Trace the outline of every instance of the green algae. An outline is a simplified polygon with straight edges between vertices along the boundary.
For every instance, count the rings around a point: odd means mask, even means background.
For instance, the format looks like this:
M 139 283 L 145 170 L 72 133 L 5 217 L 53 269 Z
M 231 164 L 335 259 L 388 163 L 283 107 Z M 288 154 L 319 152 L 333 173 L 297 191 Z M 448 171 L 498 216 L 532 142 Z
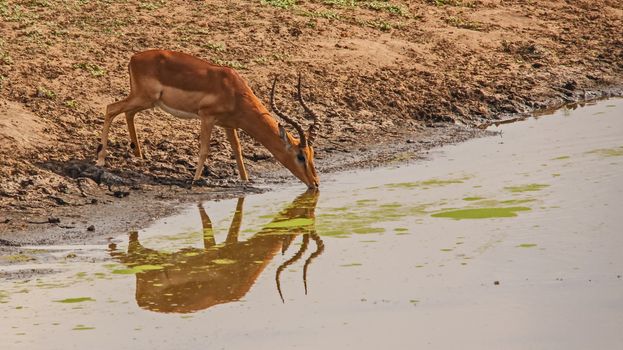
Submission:
M 517 247 L 522 248 L 532 248 L 537 246 L 537 244 L 529 243 L 523 243 L 525 244 L 521 244 L 517 245 Z
M 78 297 L 76 298 L 70 298 L 59 300 L 54 300 L 54 302 L 65 303 L 77 303 L 89 301 L 94 301 L 96 300 L 90 297 Z
M 362 264 L 360 263 L 352 263 L 348 264 L 343 264 L 339 266 L 341 267 L 355 267 L 362 266 Z
M 444 211 L 432 214 L 431 217 L 445 218 L 449 218 L 457 220 L 466 219 L 480 219 L 495 218 L 516 217 L 518 211 L 528 211 L 532 208 L 520 207 L 477 208 L 473 208 L 454 210 Z
M 135 266 L 128 269 L 121 269 L 113 270 L 112 273 L 115 274 L 132 274 L 141 273 L 147 271 L 156 270 L 160 270 L 164 268 L 164 266 L 160 265 L 137 265 L 139 266 Z
M 465 177 L 444 180 L 444 179 L 433 178 L 431 179 L 415 182 L 407 182 L 387 184 L 385 186 L 386 188 L 395 189 L 404 189 L 419 188 L 428 189 L 431 187 L 439 187 L 448 185 L 453 184 L 459 184 L 471 178 L 471 176 L 463 176 Z
M 300 227 L 309 226 L 314 224 L 314 220 L 311 218 L 294 218 L 296 219 L 291 219 L 280 221 L 273 222 L 265 226 L 267 228 L 293 228 Z
M 213 262 L 212 263 L 219 265 L 225 265 L 232 264 L 236 263 L 236 260 L 228 259 L 215 259 L 211 261 Z
M 619 146 L 621 147 L 613 148 L 601 149 L 597 149 L 587 152 L 589 154 L 594 154 L 598 155 L 602 157 L 616 157 L 623 156 L 623 146 Z
M 466 197 L 462 199 L 465 201 L 476 201 L 484 199 L 483 197 L 475 196 L 471 197 Z
M 76 325 L 72 330 L 80 331 L 87 330 L 91 330 L 95 329 L 95 327 L 91 327 L 83 325 Z
M 383 228 L 369 227 L 361 227 L 353 229 L 353 232 L 359 234 L 365 234 L 384 233 L 385 231 L 385 229 Z
M 534 199 L 510 199 L 512 200 L 508 200 L 500 201 L 501 204 L 508 205 L 514 205 L 528 203 L 533 202 L 536 200 Z
M 550 186 L 551 185 L 545 184 L 532 183 L 532 184 L 521 185 L 517 186 L 510 186 L 503 188 L 511 192 L 516 193 L 527 192 L 540 191 L 540 190 Z
M 36 259 L 28 255 L 22 254 L 15 254 L 13 255 L 1 256 L 0 258 L 8 262 L 15 263 L 21 263 L 26 262 L 33 261 Z
M 570 159 L 570 156 L 564 155 L 562 156 L 557 157 L 550 159 L 553 160 L 563 160 Z

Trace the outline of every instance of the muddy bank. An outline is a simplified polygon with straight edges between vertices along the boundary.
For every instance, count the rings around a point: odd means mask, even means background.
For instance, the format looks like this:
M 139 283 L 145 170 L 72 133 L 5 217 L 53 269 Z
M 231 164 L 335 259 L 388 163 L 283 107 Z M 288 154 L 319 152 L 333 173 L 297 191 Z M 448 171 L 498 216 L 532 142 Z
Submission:
M 183 51 L 239 70 L 262 100 L 267 100 L 270 79 L 277 74 L 283 76 L 278 101 L 288 113 L 298 115 L 292 98 L 296 73 L 303 72 L 306 98 L 324 117 L 316 149 L 321 173 L 409 159 L 432 146 L 462 140 L 480 133 L 471 128 L 511 115 L 545 109 L 578 100 L 621 94 L 623 63 L 623 46 L 616 30 L 622 27 L 623 9 L 617 1 L 572 2 L 428 1 L 346 2 L 297 1 L 291 6 L 272 6 L 272 1 L 207 1 L 199 2 L 169 1 L 154 4 L 38 1 L 0 1 L 0 192 L 0 235 L 14 237 L 19 232 L 54 232 L 52 240 L 100 234 L 144 222 L 168 209 L 159 203 L 179 198 L 256 191 L 291 179 L 261 146 L 242 133 L 242 145 L 253 184 L 246 188 L 237 181 L 235 165 L 220 129 L 215 135 L 205 175 L 209 185 L 191 192 L 185 189 L 192 173 L 197 152 L 197 122 L 176 119 L 156 110 L 138 114 L 137 128 L 147 160 L 132 158 L 123 118 L 118 118 L 112 130 L 106 169 L 92 167 L 105 105 L 128 94 L 127 61 L 134 52 L 156 47 Z M 106 215 L 118 217 L 121 224 L 104 225 Z M 19 239 L 44 242 L 46 234 L 35 238 L 28 234 Z M 61 223 L 31 224 L 58 219 Z M 101 213 L 101 223 L 93 218 Z M 92 224 L 96 231 L 85 231 Z
M 93 180 L 94 191 L 70 198 L 64 205 L 46 206 L 40 212 L 25 215 L 18 212 L 5 212 L 0 225 L 0 245 L 13 246 L 7 251 L 13 251 L 21 245 L 30 244 L 47 244 L 97 242 L 103 242 L 110 237 L 134 229 L 139 228 L 156 219 L 176 211 L 180 204 L 237 197 L 254 193 L 259 193 L 284 186 L 306 187 L 285 170 L 272 164 L 271 168 L 245 184 L 234 178 L 218 181 L 206 185 L 189 188 L 187 182 L 180 185 L 126 185 L 119 183 L 111 185 L 110 190 L 105 182 L 98 186 Z M 414 159 L 426 157 L 427 150 L 446 144 L 460 142 L 471 138 L 491 134 L 486 131 L 455 126 L 441 126 L 426 130 L 426 137 L 419 140 L 407 139 L 400 143 L 383 144 L 353 152 L 346 152 L 319 158 L 316 166 L 325 180 L 333 172 L 403 163 Z M 74 180 L 76 184 L 93 181 L 86 178 L 79 178 Z M 85 169 L 90 169 L 93 165 L 86 165 Z M 99 169 L 106 173 L 110 169 Z

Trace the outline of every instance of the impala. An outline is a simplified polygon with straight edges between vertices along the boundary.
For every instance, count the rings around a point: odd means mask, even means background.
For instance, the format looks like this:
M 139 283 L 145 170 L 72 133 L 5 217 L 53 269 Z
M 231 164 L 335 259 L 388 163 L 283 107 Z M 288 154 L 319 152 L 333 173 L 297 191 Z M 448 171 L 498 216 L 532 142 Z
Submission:
M 303 282 L 307 293 L 307 271 L 313 259 L 324 252 L 324 243 L 315 231 L 315 209 L 318 198 L 318 191 L 310 191 L 299 196 L 259 232 L 243 241 L 238 238 L 242 221 L 244 198 L 239 198 L 226 239 L 220 244 L 216 244 L 211 219 L 200 204 L 199 209 L 203 230 L 203 248 L 187 247 L 175 252 L 163 252 L 148 248 L 141 244 L 137 232 L 131 232 L 127 252 L 120 251 L 114 243 L 109 244 L 110 253 L 112 257 L 129 267 L 144 266 L 158 266 L 158 269 L 141 271 L 136 274 L 136 302 L 142 308 L 159 312 L 189 313 L 241 299 L 249 292 L 256 280 L 279 252 L 285 253 L 298 235 L 302 235 L 302 243 L 293 256 L 278 267 L 275 277 L 280 298 L 284 301 L 279 278 L 284 270 L 303 256 L 312 239 L 316 245 L 316 249 L 305 261 L 303 267 Z M 284 221 L 291 223 L 304 218 L 302 225 L 284 225 Z
M 107 106 L 101 138 L 97 151 L 97 166 L 104 166 L 109 129 L 114 118 L 121 113 L 125 113 L 132 148 L 135 156 L 142 157 L 141 148 L 138 141 L 134 123 L 135 114 L 143 110 L 157 107 L 177 117 L 188 119 L 199 119 L 201 124 L 199 157 L 193 181 L 200 179 L 205 161 L 208 156 L 212 131 L 215 125 L 225 128 L 227 137 L 231 145 L 242 181 L 249 180 L 244 166 L 239 138 L 237 129 L 242 129 L 268 149 L 280 163 L 310 188 L 317 188 L 319 183 L 314 164 L 314 152 L 312 146 L 318 127 L 318 115 L 308 107 L 302 96 L 300 74 L 298 82 L 298 100 L 307 114 L 314 119 L 306 132 L 301 125 L 278 109 L 274 101 L 275 89 L 277 78 L 273 81 L 270 98 L 271 109 L 287 123 L 292 125 L 299 135 L 298 140 L 285 130 L 270 114 L 242 77 L 232 68 L 212 64 L 206 61 L 184 53 L 162 50 L 150 50 L 135 54 L 130 58 L 129 73 L 131 90 L 128 97 Z

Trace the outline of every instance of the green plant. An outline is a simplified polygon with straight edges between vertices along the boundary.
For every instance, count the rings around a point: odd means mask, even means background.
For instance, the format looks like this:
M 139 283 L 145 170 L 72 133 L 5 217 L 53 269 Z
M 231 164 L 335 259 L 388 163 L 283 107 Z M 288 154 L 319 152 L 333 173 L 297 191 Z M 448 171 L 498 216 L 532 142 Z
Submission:
M 269 5 L 280 8 L 287 9 L 292 7 L 296 4 L 296 0 L 261 0 L 261 4 L 265 5 Z
M 215 64 L 225 66 L 236 69 L 247 69 L 246 65 L 240 62 L 232 60 L 226 60 L 216 59 L 212 61 L 215 63 Z
M 304 10 L 299 12 L 301 16 L 309 17 L 314 18 L 323 18 L 328 19 L 339 20 L 340 16 L 337 12 L 329 10 L 323 10 L 325 11 L 320 10 L 316 11 L 304 11 Z
M 483 30 L 483 25 L 481 22 L 475 21 L 470 20 L 459 17 L 454 16 L 450 16 L 446 18 L 446 23 L 457 28 L 467 29 L 476 31 L 480 31 Z
M 96 64 L 86 63 L 82 62 L 84 63 L 79 63 L 74 65 L 75 68 L 78 68 L 83 70 L 89 73 L 94 77 L 98 77 L 102 76 L 106 74 L 106 70 Z
M 77 107 L 77 101 L 73 100 L 66 100 L 64 103 L 65 106 L 71 109 L 76 109 Z
M 138 6 L 139 9 L 146 10 L 155 10 L 160 8 L 166 5 L 166 1 L 162 0 L 157 0 L 159 1 L 149 2 L 140 2 Z
M 362 2 L 361 7 L 368 8 L 377 11 L 385 11 L 389 13 L 398 15 L 402 16 L 406 16 L 410 13 L 403 7 L 398 5 L 394 5 L 388 2 L 382 1 L 370 1 L 368 2 Z
M 220 52 L 225 51 L 225 47 L 224 44 L 218 43 L 208 42 L 201 45 L 203 47 L 211 50 L 216 52 Z
M 36 92 L 37 97 L 40 97 L 50 99 L 54 99 L 56 98 L 56 94 L 54 91 L 50 90 L 43 86 L 39 86 L 37 89 L 37 94 Z

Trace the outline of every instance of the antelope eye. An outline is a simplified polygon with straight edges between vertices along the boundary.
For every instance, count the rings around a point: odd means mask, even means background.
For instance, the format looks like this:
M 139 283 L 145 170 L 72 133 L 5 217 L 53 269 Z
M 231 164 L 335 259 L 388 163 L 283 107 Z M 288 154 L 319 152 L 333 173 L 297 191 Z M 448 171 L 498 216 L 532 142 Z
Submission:
M 297 157 L 297 159 L 301 162 L 305 162 L 305 158 L 302 154 L 298 154 Z

